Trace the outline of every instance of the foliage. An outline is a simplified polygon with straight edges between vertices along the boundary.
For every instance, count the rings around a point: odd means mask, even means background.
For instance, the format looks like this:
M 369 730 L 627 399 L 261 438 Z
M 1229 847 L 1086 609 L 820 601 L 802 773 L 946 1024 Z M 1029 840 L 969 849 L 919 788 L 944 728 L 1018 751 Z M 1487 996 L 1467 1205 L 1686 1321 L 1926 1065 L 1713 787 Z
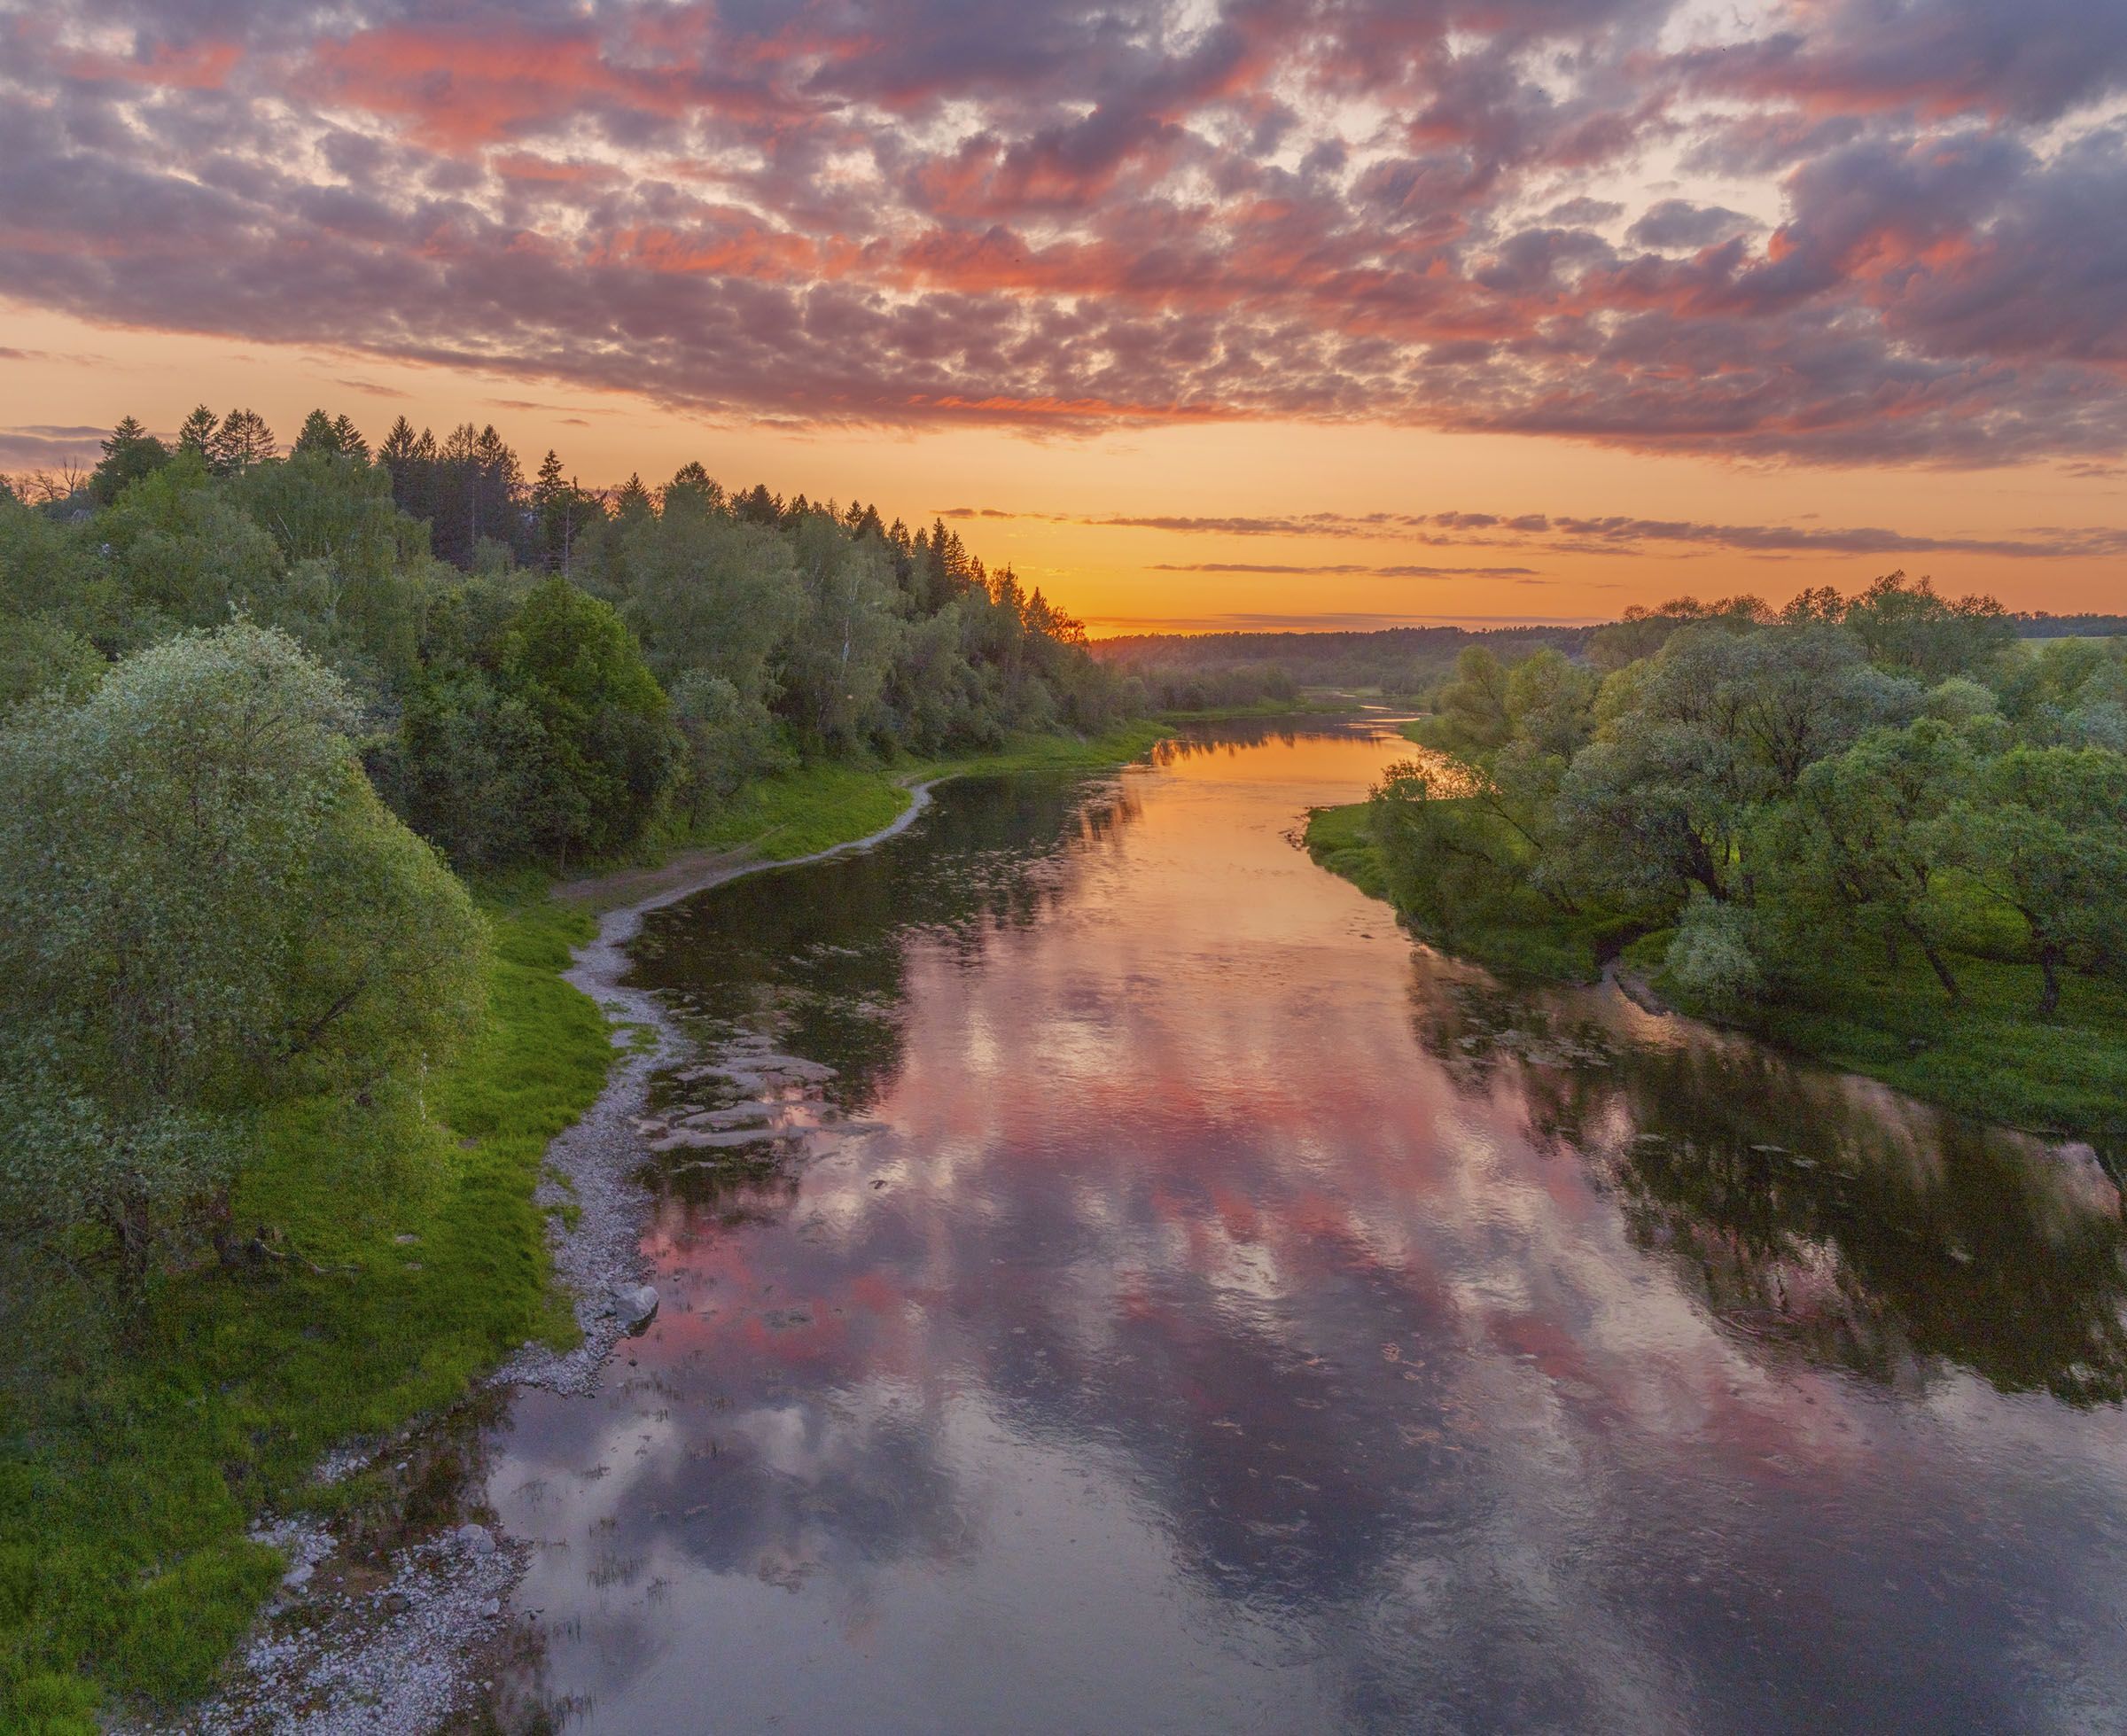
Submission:
M 0 1016 L 0 1063 L 8 1071 L 7 1190 L 13 1222 L 94 1223 L 108 1235 L 132 1281 L 188 1211 L 217 1211 L 243 1145 L 243 1119 L 260 1104 L 300 1090 L 351 1089 L 442 1050 L 467 1018 L 479 930 L 464 894 L 431 851 L 383 809 L 360 772 L 346 734 L 354 711 L 344 686 L 278 633 L 240 625 L 166 642 L 121 662 L 83 699 L 38 702 L 17 710 L 0 736 L 0 971 L 11 986 Z
M 232 1203 L 235 1219 L 284 1257 L 158 1275 L 151 1308 L 121 1341 L 97 1330 L 95 1296 L 57 1279 L 66 1329 L 33 1383 L 5 1394 L 14 1448 L 0 1469 L 0 1725 L 92 1730 L 98 1691 L 168 1708 L 201 1692 L 282 1571 L 277 1554 L 245 1536 L 254 1514 L 333 1499 L 309 1481 L 319 1453 L 347 1436 L 383 1434 L 460 1395 L 470 1379 L 529 1336 L 566 1343 L 573 1323 L 550 1291 L 534 1190 L 547 1141 L 596 1096 L 613 1053 L 598 1009 L 557 976 L 588 922 L 545 900 L 488 908 L 495 942 L 484 972 L 487 1013 L 476 1039 L 417 1094 L 406 1080 L 381 1081 L 363 1101 L 336 1094 L 291 1098 L 265 1112 Z
M 1915 968 L 1954 1017 L 1965 1018 L 1975 975 L 1995 986 L 2003 966 L 2032 973 L 2028 1018 L 2055 1021 L 2070 1000 L 2069 973 L 2114 984 L 2127 969 L 2127 656 L 2094 638 L 2020 649 L 2001 609 L 1989 598 L 1950 599 L 1894 573 L 1852 596 L 1806 591 L 1777 613 L 1754 597 L 1703 604 L 1687 597 L 1598 630 L 1589 649 L 1601 676 L 1549 650 L 1507 664 L 1484 645 L 1467 648 L 1414 735 L 1436 758 L 1391 767 L 1368 803 L 1367 852 L 1324 846 L 1345 872 L 1365 864 L 1418 930 L 1504 969 L 1586 977 L 1608 949 L 1648 932 L 1664 937 L 1653 959 L 1687 1005 L 1772 1031 L 1817 1031 L 1845 1053 L 1860 1048 L 1842 1003 L 1858 946 L 1911 992 Z M 2060 1101 L 2035 1118 L 2088 1125 L 2087 1095 L 2063 1079 Z M 1945 1091 L 1964 1092 L 1939 1062 L 1928 1074 Z

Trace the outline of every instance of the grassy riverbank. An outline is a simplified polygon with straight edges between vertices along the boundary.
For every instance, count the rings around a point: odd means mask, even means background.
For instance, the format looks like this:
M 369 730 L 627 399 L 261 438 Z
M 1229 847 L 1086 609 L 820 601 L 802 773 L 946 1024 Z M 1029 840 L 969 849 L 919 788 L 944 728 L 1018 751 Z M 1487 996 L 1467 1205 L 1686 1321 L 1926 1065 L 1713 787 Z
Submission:
M 0 1728 L 87 1732 L 114 1700 L 174 1707 L 203 1693 L 278 1581 L 281 1556 L 246 1536 L 259 1513 L 325 1509 L 362 1496 L 362 1481 L 323 1491 L 308 1481 L 318 1459 L 336 1443 L 391 1432 L 451 1402 L 527 1337 L 563 1345 L 575 1335 L 571 1308 L 551 1282 L 543 1223 L 532 1201 L 547 1142 L 596 1099 L 614 1052 L 599 1009 L 559 976 L 593 918 L 548 896 L 549 882 L 528 876 L 481 896 L 492 934 L 486 1020 L 451 1065 L 425 1078 L 385 1081 L 361 1104 L 323 1099 L 284 1106 L 269 1117 L 234 1203 L 235 1222 L 271 1250 L 236 1273 L 214 1265 L 165 1277 L 129 1331 L 51 1299 L 51 1352 L 6 1395 L 11 1438 L 0 1475 Z M 752 786 L 708 828 L 671 842 L 784 860 L 869 836 L 908 806 L 910 784 L 947 775 L 1110 767 L 1141 754 L 1169 730 L 1147 721 L 1094 739 L 1030 736 L 996 751 L 939 760 L 818 765 Z
M 2045 1021 L 2033 1016 L 2034 977 L 2030 966 L 1964 954 L 1952 961 L 1964 993 L 1960 1004 L 1951 1008 L 1922 959 L 1910 950 L 1894 965 L 1874 948 L 1862 948 L 1843 966 L 1836 997 L 1806 1002 L 1766 1002 L 1746 1018 L 1728 1021 L 1788 1050 L 1866 1075 L 1963 1113 L 2045 1132 L 2091 1138 L 2117 1148 L 2127 1133 L 2127 987 L 2076 975 L 2066 978 L 2059 1014 Z M 1622 961 L 1672 1006 L 1707 1017 L 1663 971 L 1668 930 L 1639 936 L 1614 922 L 1533 915 L 1527 923 L 1424 938 L 1512 978 L 1588 983 L 1623 945 Z M 1314 860 L 1387 902 L 1388 881 L 1367 829 L 1367 803 L 1315 810 L 1305 837 Z
M 656 857 L 677 849 L 744 850 L 769 860 L 789 860 L 863 838 L 888 825 L 910 805 L 913 785 L 946 777 L 1045 770 L 1087 771 L 1118 766 L 1141 755 L 1173 730 L 1165 722 L 1137 720 L 1093 738 L 1040 734 L 1017 737 L 996 750 L 932 759 L 902 756 L 868 764 L 822 762 L 752 783 L 706 823 L 664 833 L 650 853 Z
M 487 907 L 493 935 L 485 1024 L 451 1066 L 427 1078 L 384 1081 L 361 1102 L 314 1099 L 274 1110 L 235 1195 L 235 1223 L 271 1249 L 238 1273 L 214 1265 L 162 1279 L 131 1328 L 84 1319 L 28 1393 L 11 1396 L 15 1429 L 0 1484 L 0 1726 L 88 1731 L 107 1695 L 168 1707 L 201 1693 L 278 1579 L 281 1557 L 245 1536 L 261 1510 L 294 1512 L 348 1498 L 308 1481 L 323 1452 L 346 1439 L 386 1433 L 463 1395 L 472 1380 L 529 1336 L 565 1343 L 575 1331 L 571 1312 L 549 1284 L 542 1223 L 531 1201 L 547 1141 L 594 1101 L 612 1054 L 603 1016 L 557 975 L 589 921 L 541 899 Z

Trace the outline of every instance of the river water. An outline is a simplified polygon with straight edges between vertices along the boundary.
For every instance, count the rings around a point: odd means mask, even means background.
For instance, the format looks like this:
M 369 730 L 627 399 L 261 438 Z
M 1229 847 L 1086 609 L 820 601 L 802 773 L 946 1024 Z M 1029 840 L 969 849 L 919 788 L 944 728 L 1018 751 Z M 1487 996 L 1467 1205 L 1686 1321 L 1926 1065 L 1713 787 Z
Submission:
M 539 1545 L 517 1603 L 527 1657 L 501 1696 L 506 1722 L 600 1732 L 2072 1731 L 2127 1728 L 2127 1349 L 2119 1199 L 2087 1152 L 1978 1127 L 1597 991 L 1513 991 L 1413 945 L 1382 907 L 1312 864 L 1292 840 L 1308 804 L 1355 799 L 1402 744 L 1378 727 L 1213 729 L 1119 775 L 949 782 L 919 824 L 870 854 L 734 882 L 650 918 L 636 967 L 712 1047 L 754 1032 L 837 1073 L 776 1112 L 803 1139 L 660 1158 L 646 1247 L 664 1305 L 588 1400 L 528 1395 L 489 1443 L 488 1498 L 504 1528 Z

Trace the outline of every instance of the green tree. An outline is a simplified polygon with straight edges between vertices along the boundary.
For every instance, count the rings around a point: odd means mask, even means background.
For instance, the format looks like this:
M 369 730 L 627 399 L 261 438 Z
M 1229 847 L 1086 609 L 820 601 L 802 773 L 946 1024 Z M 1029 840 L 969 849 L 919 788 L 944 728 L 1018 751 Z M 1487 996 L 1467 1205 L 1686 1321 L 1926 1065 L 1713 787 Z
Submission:
M 2032 957 L 2041 974 L 2038 1016 L 2050 1017 L 2060 1006 L 2061 969 L 2071 961 L 2091 965 L 2127 961 L 2127 756 L 2102 749 L 2017 746 L 1984 766 L 1975 788 L 1955 804 L 1942 829 L 1949 854 L 1991 896 L 2015 911 L 2027 924 Z
M 212 468 L 214 440 L 220 426 L 220 420 L 205 403 L 194 407 L 181 426 L 175 451 L 179 454 L 191 454 L 207 468 Z
M 537 842 L 561 865 L 573 851 L 608 852 L 623 847 L 641 834 L 673 777 L 675 752 L 668 702 L 627 626 L 611 606 L 557 577 L 533 588 L 503 637 L 499 685 L 535 722 L 543 743 Z
M 1905 728 L 1878 728 L 1843 752 L 1809 766 L 1798 782 L 1796 802 L 1765 838 L 1771 875 L 1792 895 L 1815 887 L 1836 910 L 1878 924 L 1893 948 L 1901 936 L 1917 944 L 1951 1002 L 1962 993 L 1946 949 L 1943 877 L 1953 860 L 1942 821 L 1969 789 L 1975 768 L 1968 745 L 1953 727 L 1925 717 Z
M 233 409 L 223 418 L 210 444 L 208 455 L 216 474 L 240 476 L 257 466 L 270 462 L 277 456 L 278 449 L 272 430 L 256 411 L 246 409 Z
M 348 737 L 355 711 L 345 687 L 281 634 L 242 625 L 175 638 L 123 661 L 84 700 L 30 705 L 0 730 L 0 1057 L 7 1075 L 0 1181 L 14 1213 L 104 1229 L 130 1284 L 179 1228 L 225 1220 L 228 1184 L 246 1151 L 245 1118 L 262 1103 L 292 1092 L 347 1090 L 443 1050 L 474 1012 L 482 928 L 465 895 L 433 852 L 385 812 L 361 773 Z
M 171 454 L 161 440 L 147 433 L 135 418 L 127 415 L 101 443 L 103 457 L 91 474 L 89 486 L 91 496 L 98 505 L 108 506 L 133 483 L 154 472 L 168 462 Z
M 874 538 L 853 543 L 832 517 L 809 510 L 795 519 L 790 540 L 801 589 L 802 611 L 783 652 L 784 708 L 804 735 L 844 751 L 856 746 L 882 722 L 880 703 L 900 636 L 901 596 L 883 546 Z

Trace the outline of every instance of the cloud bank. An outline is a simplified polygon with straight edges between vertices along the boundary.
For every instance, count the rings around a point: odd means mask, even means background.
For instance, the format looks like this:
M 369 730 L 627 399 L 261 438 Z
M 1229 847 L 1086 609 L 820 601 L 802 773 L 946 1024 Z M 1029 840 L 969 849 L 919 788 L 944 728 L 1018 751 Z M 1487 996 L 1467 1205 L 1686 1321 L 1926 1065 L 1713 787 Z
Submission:
M 1984 464 L 2053 455 L 2105 461 L 2127 446 L 2127 9 L 2114 0 L 1778 0 L 1732 15 L 1671 0 L 764 0 L 495 6 L 362 0 L 269 5 L 230 0 L 0 0 L 0 296 L 129 326 L 310 345 L 645 395 L 687 412 L 806 424 L 988 425 L 1040 432 L 1266 417 L 1390 422 L 1781 461 Z

